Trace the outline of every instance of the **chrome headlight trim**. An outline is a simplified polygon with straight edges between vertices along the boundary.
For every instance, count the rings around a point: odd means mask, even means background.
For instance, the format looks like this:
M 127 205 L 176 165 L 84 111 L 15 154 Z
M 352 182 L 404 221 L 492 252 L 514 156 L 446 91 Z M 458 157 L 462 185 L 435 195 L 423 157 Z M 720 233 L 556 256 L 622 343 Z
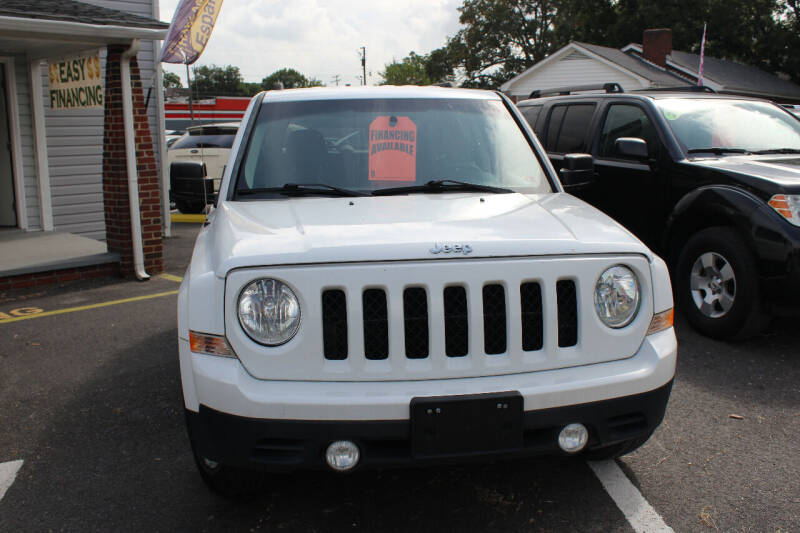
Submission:
M 641 286 L 635 272 L 626 265 L 619 264 L 607 268 L 598 278 L 595 285 L 593 298 L 595 311 L 599 319 L 608 327 L 614 329 L 622 328 L 630 324 L 637 316 L 641 303 Z
M 262 345 L 272 347 L 283 345 L 295 337 L 300 327 L 302 315 L 299 299 L 288 284 L 280 280 L 272 278 L 259 278 L 251 281 L 242 288 L 237 299 L 237 317 L 241 328 L 251 340 Z

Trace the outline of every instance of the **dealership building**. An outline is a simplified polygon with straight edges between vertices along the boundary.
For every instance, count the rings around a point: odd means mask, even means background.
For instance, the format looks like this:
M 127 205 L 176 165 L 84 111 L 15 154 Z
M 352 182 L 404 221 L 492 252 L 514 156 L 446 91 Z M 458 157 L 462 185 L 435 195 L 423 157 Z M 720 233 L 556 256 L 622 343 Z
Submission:
M 158 20 L 158 0 L 3 0 L 0 4 L 0 291 L 12 288 L 115 274 L 142 279 L 163 270 L 162 237 L 169 235 L 168 189 L 164 140 L 163 96 L 160 66 L 156 59 L 169 25 Z

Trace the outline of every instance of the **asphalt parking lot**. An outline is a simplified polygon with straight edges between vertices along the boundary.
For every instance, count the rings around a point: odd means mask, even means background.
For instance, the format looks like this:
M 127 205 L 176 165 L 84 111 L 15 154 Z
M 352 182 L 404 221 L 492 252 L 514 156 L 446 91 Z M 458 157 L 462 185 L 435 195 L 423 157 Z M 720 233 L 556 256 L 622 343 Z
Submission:
M 232 503 L 209 492 L 196 472 L 184 426 L 177 357 L 175 295 L 199 225 L 177 224 L 166 246 L 167 275 L 142 282 L 116 280 L 0 295 L 0 475 L 13 468 L 17 475 L 5 490 L 0 476 L 0 531 L 635 531 L 634 527 L 589 465 L 579 459 L 566 457 L 429 469 L 355 473 L 351 475 L 309 473 L 274 477 L 268 490 L 251 501 Z M 795 320 L 776 321 L 766 335 L 742 343 L 721 343 L 698 336 L 678 318 L 679 358 L 677 377 L 664 423 L 644 447 L 617 462 L 624 473 L 664 522 L 675 531 L 787 532 L 800 530 L 800 351 Z

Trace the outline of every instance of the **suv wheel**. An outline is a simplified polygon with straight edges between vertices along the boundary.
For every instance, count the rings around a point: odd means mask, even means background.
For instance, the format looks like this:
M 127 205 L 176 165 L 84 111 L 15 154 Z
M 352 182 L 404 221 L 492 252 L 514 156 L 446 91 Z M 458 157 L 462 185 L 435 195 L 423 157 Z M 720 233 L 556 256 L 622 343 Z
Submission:
M 745 338 L 759 333 L 768 323 L 768 318 L 761 306 L 756 263 L 749 249 L 732 229 L 724 227 L 715 227 L 700 231 L 690 238 L 680 253 L 676 273 L 677 302 L 692 326 L 704 335 L 718 339 Z

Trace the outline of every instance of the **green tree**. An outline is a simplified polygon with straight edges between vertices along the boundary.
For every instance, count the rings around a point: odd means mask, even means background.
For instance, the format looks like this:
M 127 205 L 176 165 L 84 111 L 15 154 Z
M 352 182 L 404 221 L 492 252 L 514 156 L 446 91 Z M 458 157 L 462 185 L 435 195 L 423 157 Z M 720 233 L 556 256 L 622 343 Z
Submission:
M 262 85 L 258 82 L 242 82 L 240 86 L 240 90 L 243 96 L 253 96 L 262 90 Z
M 176 74 L 171 72 L 164 72 L 162 78 L 163 88 L 182 88 L 182 83 L 180 77 Z
M 429 61 L 428 57 L 424 55 L 419 55 L 412 51 L 400 62 L 394 60 L 390 63 L 385 65 L 385 70 L 379 74 L 383 79 L 380 85 L 429 85 L 438 81 L 429 75 L 427 68 Z
M 427 75 L 434 83 L 455 82 L 455 71 L 458 66 L 458 61 L 452 51 L 447 46 L 434 50 L 426 56 L 425 70 Z
M 192 68 L 192 84 L 193 94 L 195 98 L 219 96 L 239 96 L 244 95 L 242 84 L 243 80 L 239 68 L 231 65 L 219 66 L 211 64 Z
M 316 87 L 323 86 L 322 82 L 315 78 L 308 78 L 293 68 L 284 68 L 274 72 L 268 76 L 262 79 L 261 86 L 263 90 L 273 90 L 278 83 L 282 84 L 284 89 L 312 87 Z
M 673 30 L 673 49 L 699 53 L 703 24 L 708 22 L 707 55 L 755 65 L 769 72 L 781 72 L 800 83 L 800 0 L 675 0 L 668 2 L 657 0 L 464 0 L 458 10 L 462 29 L 447 40 L 445 45 L 424 57 L 426 76 L 432 81 L 458 78 L 463 86 L 495 88 L 571 41 L 580 41 L 618 48 L 632 42 L 640 43 L 644 29 L 665 27 Z
M 459 9 L 460 15 L 459 20 L 464 27 L 453 37 L 448 40 L 447 48 L 450 56 L 458 65 L 465 80 L 462 85 L 470 87 L 495 87 L 524 70 L 545 57 L 553 50 L 553 25 L 556 14 L 557 0 L 465 0 Z

